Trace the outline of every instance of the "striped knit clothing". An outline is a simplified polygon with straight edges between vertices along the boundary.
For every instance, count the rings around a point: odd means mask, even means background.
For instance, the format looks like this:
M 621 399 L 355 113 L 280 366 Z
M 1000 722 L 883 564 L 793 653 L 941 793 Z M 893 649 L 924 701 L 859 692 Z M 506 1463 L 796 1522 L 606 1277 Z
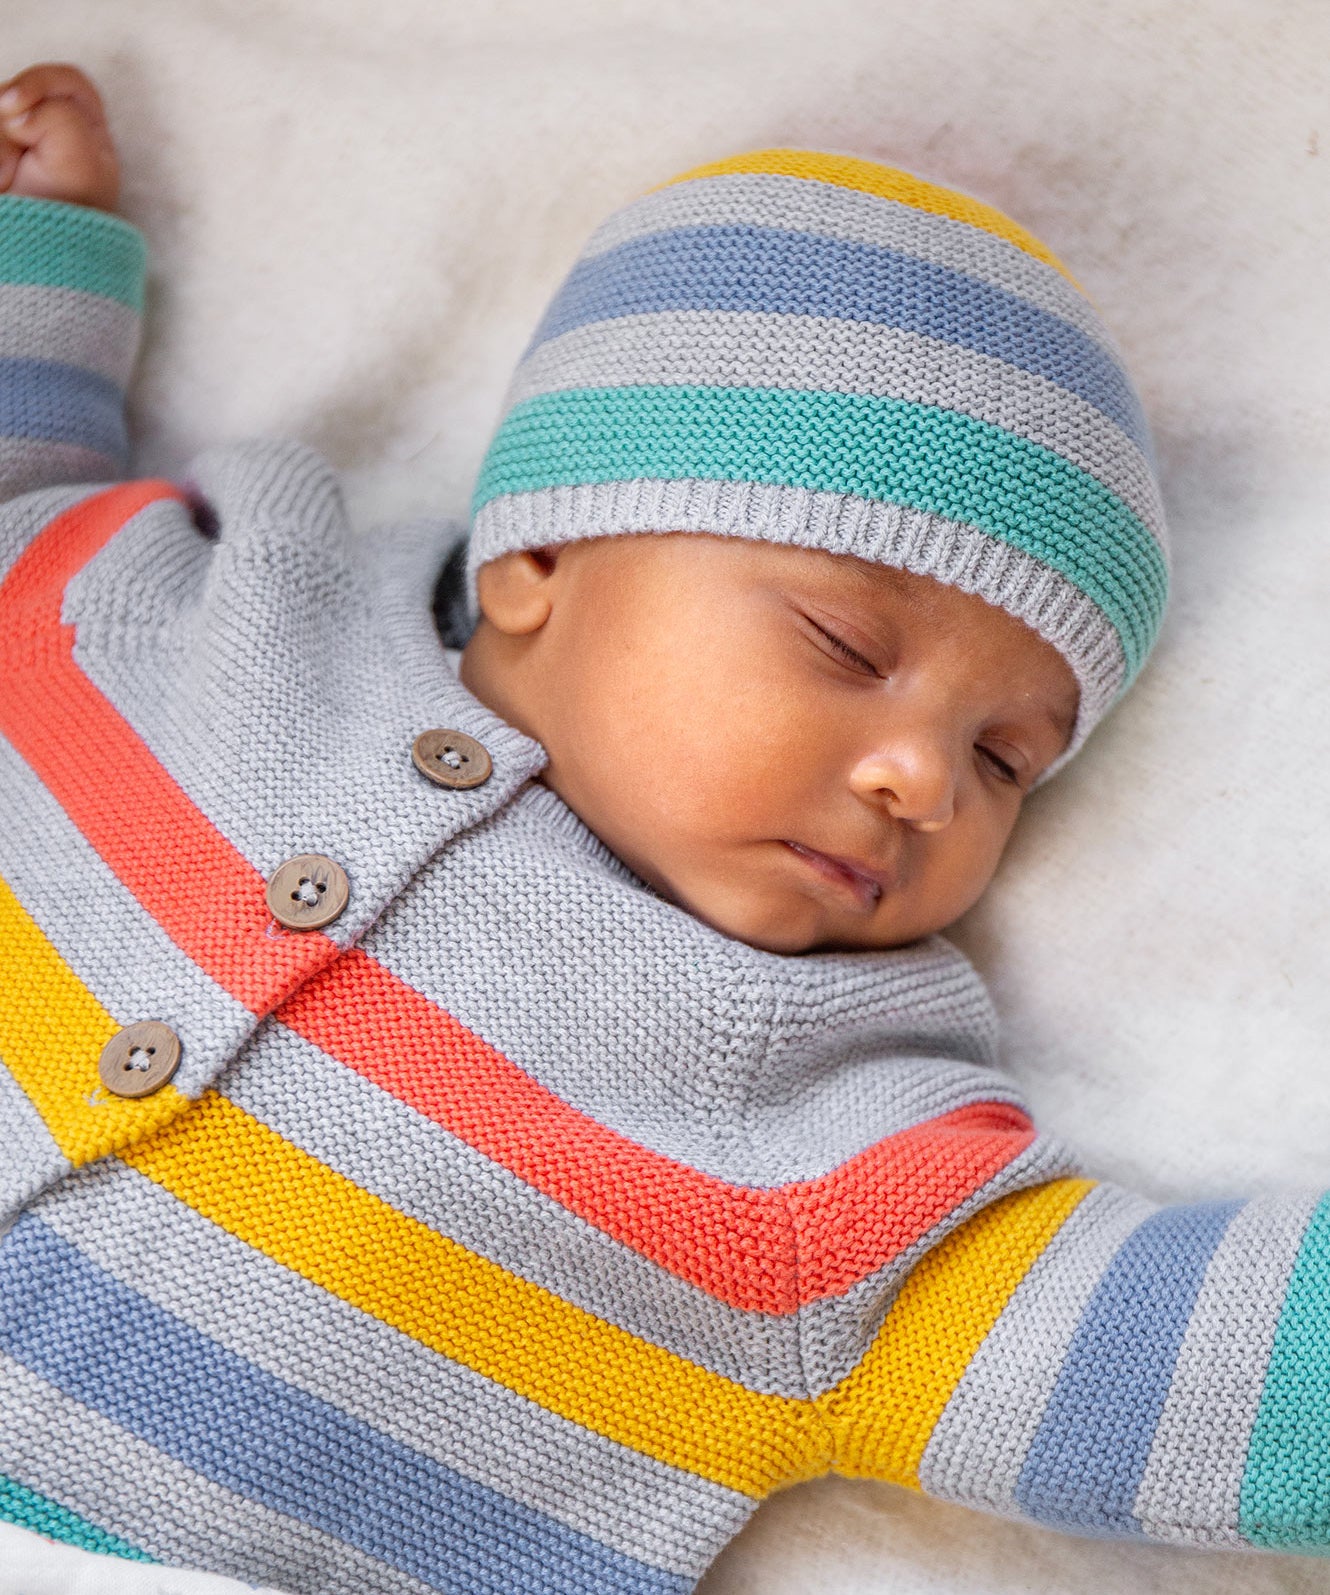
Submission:
M 509 551 L 610 534 L 696 530 L 825 550 L 920 573 L 980 596 L 1023 620 L 1064 655 L 1080 686 L 1079 716 L 1064 762 L 1137 674 L 1160 628 L 1168 581 L 1165 528 L 1144 416 L 1121 359 L 1095 309 L 1047 247 L 997 209 L 871 160 L 781 148 L 751 153 L 686 172 L 611 216 L 593 235 L 543 317 L 517 370 L 474 494 L 470 570 Z
M 1077 1531 L 1198 1544 L 1316 1550 L 1330 1542 L 1330 1205 L 1313 1197 L 1162 1208 L 1078 1176 L 995 1067 L 992 1015 L 975 973 L 940 938 L 895 952 L 778 957 L 723 937 L 647 891 L 535 776 L 543 751 L 469 696 L 446 664 L 428 600 L 457 532 L 431 522 L 354 540 L 326 465 L 295 445 L 222 450 L 198 461 L 191 485 L 115 480 L 125 457 L 120 399 L 136 339 L 142 242 L 122 221 L 46 202 L 0 198 L 0 877 L 0 1514 L 54 1537 L 115 1555 L 215 1570 L 301 1592 L 683 1593 L 771 1490 L 834 1470 Z M 265 878 L 304 852 L 336 859 L 351 881 L 346 911 L 324 930 L 284 931 L 265 907 Z M 123 1026 L 163 1021 L 182 1041 L 180 1069 L 159 1091 L 129 1100 L 99 1085 L 98 1055 Z M 432 784 L 412 766 L 412 740 L 432 726 L 468 733 L 493 757 L 491 778 L 465 791 Z

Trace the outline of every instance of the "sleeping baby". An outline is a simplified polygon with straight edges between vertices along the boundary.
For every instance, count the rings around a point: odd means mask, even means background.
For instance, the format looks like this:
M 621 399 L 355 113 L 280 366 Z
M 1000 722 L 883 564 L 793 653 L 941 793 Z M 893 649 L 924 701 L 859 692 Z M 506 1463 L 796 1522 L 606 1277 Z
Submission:
M 1330 1207 L 1313 1196 L 1163 1207 L 1083 1176 L 997 1068 L 993 1012 L 974 970 L 939 934 L 985 890 L 1028 792 L 1068 760 L 1141 669 L 1159 627 L 1168 579 L 1162 518 L 1142 411 L 1100 318 L 1061 263 L 1027 231 L 980 201 L 864 159 L 779 148 L 722 160 L 654 187 L 595 232 L 532 336 L 480 472 L 469 527 L 434 519 L 353 536 L 330 467 L 303 445 L 260 443 L 205 453 L 183 483 L 127 478 L 123 401 L 139 330 L 144 242 L 114 211 L 117 167 L 95 88 L 71 66 L 39 66 L 0 93 L 0 640 L 0 1516 L 88 1551 L 219 1572 L 292 1591 L 683 1595 L 770 1492 L 824 1473 L 869 1476 L 1068 1531 L 1215 1547 L 1322 1551 L 1330 1542 Z

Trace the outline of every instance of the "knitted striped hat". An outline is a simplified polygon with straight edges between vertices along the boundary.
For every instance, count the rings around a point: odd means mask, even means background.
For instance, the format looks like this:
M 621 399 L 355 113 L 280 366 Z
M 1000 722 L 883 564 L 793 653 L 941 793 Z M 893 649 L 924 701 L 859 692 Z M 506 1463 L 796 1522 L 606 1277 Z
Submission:
M 517 369 L 474 493 L 469 579 L 481 564 L 512 550 L 628 532 L 695 530 L 829 550 L 927 575 L 982 597 L 1030 625 L 1066 657 L 1082 689 L 1072 751 L 1140 669 L 1159 629 L 1167 586 L 1166 538 L 1145 420 L 1119 356 L 1091 304 L 1049 249 L 993 207 L 868 160 L 781 148 L 744 155 L 684 173 L 616 213 L 594 234 L 546 312 Z

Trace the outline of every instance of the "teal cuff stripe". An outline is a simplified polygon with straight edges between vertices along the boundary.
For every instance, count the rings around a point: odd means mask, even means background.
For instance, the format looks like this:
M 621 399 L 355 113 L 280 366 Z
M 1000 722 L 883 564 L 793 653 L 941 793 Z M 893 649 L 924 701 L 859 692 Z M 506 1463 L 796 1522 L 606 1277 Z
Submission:
M 553 487 L 628 480 L 729 480 L 793 486 L 897 504 L 977 527 L 1058 571 L 1099 606 L 1122 640 L 1128 682 L 1140 667 L 1157 633 L 1166 599 L 1167 571 L 1162 551 L 1146 526 L 1100 481 L 1048 449 L 985 421 L 904 400 L 820 391 L 684 386 L 629 386 L 560 391 L 521 402 L 508 413 L 483 463 L 472 506 L 473 514 L 491 499 Z
M 123 219 L 89 208 L 23 196 L 0 194 L 0 282 L 75 289 L 109 298 L 141 312 L 147 248 L 140 232 Z
M 1261 1401 L 1251 1435 L 1241 1493 L 1239 1527 L 1244 1536 L 1259 1547 L 1324 1555 L 1330 1553 L 1330 1195 L 1316 1207 L 1298 1253 L 1275 1336 Z
M 0 1476 L 0 1518 L 55 1540 L 89 1551 L 144 1562 L 156 1561 L 138 1547 L 94 1525 L 58 1503 L 10 1479 Z

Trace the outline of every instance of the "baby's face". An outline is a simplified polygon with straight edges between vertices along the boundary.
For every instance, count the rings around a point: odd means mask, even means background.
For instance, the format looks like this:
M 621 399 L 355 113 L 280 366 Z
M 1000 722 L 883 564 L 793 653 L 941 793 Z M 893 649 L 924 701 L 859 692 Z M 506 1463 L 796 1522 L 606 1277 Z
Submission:
M 481 700 L 544 744 L 550 759 L 543 779 L 636 874 L 696 917 L 743 942 L 780 953 L 897 946 L 948 925 L 973 903 L 990 880 L 1028 788 L 1066 746 L 1077 710 L 1077 683 L 1057 650 L 1005 612 L 933 580 L 815 551 L 691 533 L 611 537 L 502 558 L 481 569 L 478 585 L 484 617 L 464 656 L 462 679 Z

